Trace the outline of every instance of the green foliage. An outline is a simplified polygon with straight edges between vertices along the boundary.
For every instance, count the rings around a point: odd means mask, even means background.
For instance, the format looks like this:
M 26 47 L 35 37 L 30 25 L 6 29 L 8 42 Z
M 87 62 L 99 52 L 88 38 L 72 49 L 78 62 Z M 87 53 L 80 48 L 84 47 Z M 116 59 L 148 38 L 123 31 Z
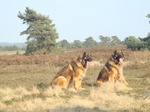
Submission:
M 23 20 L 23 24 L 27 24 L 28 26 L 28 28 L 24 31 L 21 32 L 21 35 L 28 35 L 26 44 L 27 44 L 26 54 L 37 54 L 35 53 L 45 54 L 49 53 L 54 47 L 56 43 L 56 39 L 58 38 L 58 35 L 56 31 L 55 26 L 56 25 L 52 24 L 52 20 L 50 20 L 48 16 L 45 16 L 41 14 L 35 13 L 37 12 L 27 7 L 25 11 L 25 13 L 21 14 L 23 13 L 19 12 L 18 17 L 19 18 L 22 20 Z
M 72 43 L 72 48 L 83 48 L 84 47 L 83 43 L 79 40 L 74 40 L 73 45 Z
M 125 37 L 124 44 L 128 45 L 126 46 L 132 50 L 142 50 L 146 49 L 146 48 L 150 50 L 150 43 L 149 45 L 148 41 L 143 41 L 144 39 L 137 38 L 133 36 L 130 36 L 126 38 Z
M 121 40 L 116 36 L 112 36 L 111 45 L 117 45 L 121 44 Z
M 88 48 L 98 46 L 98 43 L 92 38 L 94 37 L 90 37 L 86 38 L 86 39 L 84 43 L 83 42 L 84 47 Z
M 150 18 L 150 13 L 149 15 L 148 13 L 146 17 Z
M 118 45 L 122 44 L 120 39 L 116 36 L 110 36 L 112 37 L 106 36 L 104 36 L 100 35 L 99 37 L 100 41 L 100 45 L 105 46 Z
M 55 49 L 52 49 L 51 53 L 58 54 L 64 53 L 66 51 L 62 49 L 61 48 L 56 46 L 56 47 L 53 48 Z
M 91 37 L 87 37 L 89 38 L 85 38 L 87 39 L 83 42 L 82 42 L 79 40 L 74 40 L 74 42 L 73 43 L 69 43 L 68 41 L 64 39 L 64 40 L 58 42 L 58 47 L 62 48 L 63 49 L 77 48 L 84 48 L 84 47 L 88 48 L 98 46 L 98 42 L 97 42 Z
M 59 42 L 58 41 L 58 46 L 61 48 L 65 49 L 69 49 L 71 47 L 70 43 L 66 40 L 65 39 L 63 40 Z
M 150 43 L 150 36 L 143 38 L 139 38 L 140 40 L 146 42 Z
M 144 46 L 144 47 L 150 50 L 150 36 L 143 38 L 139 38 L 142 42 L 143 40 Z
M 107 45 L 111 46 L 118 45 L 122 44 L 121 40 L 116 36 L 112 36 L 112 38 L 111 38 L 107 36 L 101 36 L 101 41 L 99 45 L 99 42 L 96 41 L 92 38 L 94 37 L 90 37 L 86 38 L 84 42 L 82 42 L 79 40 L 74 40 L 74 42 L 73 43 L 69 43 L 68 41 L 64 39 L 64 40 L 58 42 L 58 47 L 62 48 L 63 49 L 69 49 L 74 48 L 72 49 L 79 48 L 86 48 L 95 47 L 100 45 L 109 46 Z
M 103 35 L 99 36 L 100 42 L 101 40 L 100 45 L 110 45 L 111 39 L 111 38 L 107 36 L 101 36 Z
M 126 38 L 125 37 L 124 43 L 127 44 L 132 44 L 140 42 L 140 40 L 134 36 L 130 36 Z
M 14 51 L 20 50 L 24 49 L 15 45 L 11 46 L 0 46 L 0 51 Z

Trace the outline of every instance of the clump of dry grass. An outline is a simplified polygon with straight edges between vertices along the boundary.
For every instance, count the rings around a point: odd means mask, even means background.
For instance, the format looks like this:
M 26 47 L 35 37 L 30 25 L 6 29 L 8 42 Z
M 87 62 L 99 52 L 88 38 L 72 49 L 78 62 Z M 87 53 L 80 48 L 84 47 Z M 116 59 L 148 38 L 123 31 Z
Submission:
M 109 108 L 111 110 L 125 109 L 129 109 L 131 108 L 131 104 L 133 104 L 135 102 L 134 99 L 127 95 L 118 95 L 117 92 L 127 90 L 129 90 L 129 88 L 123 84 L 119 83 L 119 82 L 114 85 L 110 84 L 112 83 L 106 82 L 108 83 L 104 83 L 100 88 L 94 89 L 92 90 L 90 95 L 92 100 L 95 100 L 93 101 L 97 104 L 95 105 L 99 105 L 103 107 L 104 108 Z
M 135 60 L 135 61 L 143 63 L 148 62 L 150 62 L 150 51 L 145 51 L 147 50 L 143 51 L 139 51 L 133 52 L 132 53 L 131 59 Z
M 53 112 L 58 111 L 56 112 L 66 111 L 70 112 L 71 111 L 75 112 L 78 111 L 97 111 L 95 112 L 102 111 L 111 111 L 138 110 L 145 110 L 145 108 L 147 108 L 142 105 L 147 105 L 150 103 L 150 99 L 148 98 L 144 99 L 136 99 L 127 94 L 119 94 L 118 92 L 126 90 L 126 91 L 130 91 L 130 88 L 118 82 L 114 85 L 113 85 L 109 83 L 104 83 L 100 88 L 98 87 L 93 87 L 85 91 L 89 91 L 88 95 L 81 96 L 80 97 L 79 92 L 72 94 L 70 97 L 66 97 L 72 92 L 68 91 L 66 92 L 59 89 L 55 89 L 55 90 L 50 87 L 42 91 L 41 91 L 34 87 L 30 90 L 25 89 L 24 87 L 20 87 L 16 89 L 6 88 L 0 89 L 0 110 L 7 111 L 14 111 L 18 112 L 22 111 L 26 112 L 30 111 L 31 112 L 35 111 L 39 112 L 43 111 L 43 112 L 47 111 L 51 112 L 52 110 Z
M 92 67 L 98 66 L 102 66 L 104 65 L 99 62 L 101 61 L 93 61 L 91 62 L 90 63 L 91 68 Z
M 4 88 L 2 89 L 1 87 L 0 91 L 1 101 L 5 102 L 6 101 L 10 101 L 16 99 L 20 99 L 24 97 L 25 96 L 27 96 L 35 94 L 40 94 L 39 90 L 37 88 L 33 87 L 31 91 L 29 91 L 26 89 L 22 87 L 19 87 L 15 89 L 8 88 Z
M 60 97 L 58 96 L 63 95 L 63 90 L 62 92 L 61 88 L 57 87 L 53 88 L 51 86 L 43 92 L 44 95 L 49 96 L 53 96 Z

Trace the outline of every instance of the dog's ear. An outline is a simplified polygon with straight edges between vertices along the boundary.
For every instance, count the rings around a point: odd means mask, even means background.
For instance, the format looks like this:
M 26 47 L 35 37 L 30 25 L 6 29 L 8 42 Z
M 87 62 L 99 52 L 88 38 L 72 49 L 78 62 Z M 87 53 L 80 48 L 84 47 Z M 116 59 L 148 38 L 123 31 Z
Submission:
M 117 50 L 115 50 L 111 55 L 112 58 L 115 58 L 117 53 Z
M 121 53 L 124 58 L 124 56 L 123 49 L 122 51 L 121 49 Z
M 80 54 L 77 58 L 77 59 L 79 62 L 81 58 Z
M 84 52 L 83 55 L 84 58 L 86 56 L 86 52 Z
M 118 51 L 116 49 L 114 52 L 114 55 L 116 55 Z
M 87 55 L 86 52 L 84 52 L 82 57 L 82 61 L 86 56 Z

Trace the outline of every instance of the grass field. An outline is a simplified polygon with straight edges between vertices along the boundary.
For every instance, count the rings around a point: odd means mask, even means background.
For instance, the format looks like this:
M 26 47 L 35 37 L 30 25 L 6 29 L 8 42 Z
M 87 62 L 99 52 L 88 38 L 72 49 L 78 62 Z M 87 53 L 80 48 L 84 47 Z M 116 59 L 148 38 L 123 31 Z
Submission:
M 24 51 L 0 51 L 0 55 L 11 55 L 18 54 L 22 54 L 26 52 Z
M 125 53 L 124 70 L 124 75 L 126 79 L 130 86 L 126 86 L 118 82 L 114 85 L 106 83 L 100 88 L 94 86 L 97 77 L 100 71 L 107 59 L 116 47 L 99 47 L 101 48 L 84 49 L 80 49 L 67 52 L 63 54 L 52 54 L 45 56 L 29 56 L 29 57 L 18 55 L 20 56 L 15 56 L 11 55 L 7 56 L 6 55 L 0 56 L 0 112 L 101 112 L 99 111 L 106 112 L 148 112 L 150 109 L 150 61 L 150 51 L 131 51 L 121 46 Z M 94 60 L 88 70 L 86 76 L 83 81 L 83 85 L 85 89 L 77 92 L 72 89 L 66 90 L 53 89 L 49 86 L 52 79 L 59 69 L 73 59 L 79 54 L 84 51 L 88 51 L 93 53 Z

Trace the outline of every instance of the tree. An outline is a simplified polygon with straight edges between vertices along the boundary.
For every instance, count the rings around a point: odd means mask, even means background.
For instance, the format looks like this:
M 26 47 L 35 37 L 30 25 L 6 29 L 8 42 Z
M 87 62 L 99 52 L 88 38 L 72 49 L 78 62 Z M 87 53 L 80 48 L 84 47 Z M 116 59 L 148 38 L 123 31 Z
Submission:
M 101 36 L 103 35 L 99 36 L 100 42 L 101 40 L 100 45 L 110 45 L 111 38 L 107 36 Z
M 146 42 L 150 42 L 150 36 L 143 38 L 139 38 L 140 40 Z
M 113 45 L 117 45 L 121 44 L 121 40 L 116 36 L 110 36 L 112 37 L 111 44 Z
M 84 43 L 83 42 L 84 47 L 88 47 L 87 48 L 98 46 L 98 43 L 92 38 L 94 37 L 89 37 L 87 38 L 86 39 Z
M 23 49 L 15 45 L 10 46 L 12 45 L 8 46 L 0 46 L 0 51 L 15 51 Z
M 18 17 L 19 18 L 22 20 L 23 20 L 23 24 L 27 24 L 28 26 L 28 28 L 24 31 L 22 31 L 20 35 L 28 35 L 26 45 L 27 43 L 26 54 L 34 54 L 36 53 L 45 54 L 49 53 L 53 49 L 56 44 L 56 40 L 58 37 L 58 33 L 57 33 L 55 28 L 55 24 L 52 24 L 52 20 L 50 20 L 48 16 L 45 16 L 41 14 L 39 14 L 35 11 L 26 7 L 25 13 L 21 14 L 23 13 L 19 12 Z
M 148 42 L 149 46 L 150 44 L 150 33 L 148 33 L 147 37 L 146 37 L 142 39 L 139 39 L 146 42 Z M 145 17 L 150 18 L 150 14 L 149 14 Z M 149 22 L 150 22 L 150 21 L 149 20 Z M 150 49 L 150 46 L 149 47 Z
M 144 47 L 144 44 L 141 42 L 143 41 L 141 41 L 137 38 L 134 36 L 130 36 L 126 38 L 125 37 L 124 43 L 125 45 L 126 43 L 127 47 L 133 50 L 139 50 Z
M 66 40 L 65 39 L 63 40 L 59 42 L 58 41 L 58 46 L 64 49 L 69 49 L 70 47 L 70 43 Z
M 150 14 L 146 14 L 148 15 L 145 17 L 150 18 Z M 150 22 L 150 21 L 149 20 L 149 22 Z
M 79 40 L 74 40 L 73 44 L 72 45 L 73 48 L 83 48 L 84 47 L 82 42 Z
M 149 44 L 150 46 L 150 33 L 148 33 L 147 37 L 146 37 L 140 40 L 147 41 Z M 149 14 L 145 17 L 150 18 L 150 14 Z M 149 22 L 150 22 L 150 21 L 149 20 Z
M 148 33 L 148 36 L 144 38 L 139 38 L 143 43 L 144 44 L 144 48 L 146 48 L 150 50 L 150 35 Z
M 139 39 L 143 41 L 144 41 L 147 46 L 147 47 L 150 51 L 150 33 L 148 33 L 147 37 L 143 38 L 144 39 Z M 150 18 L 150 14 L 149 13 L 146 17 Z M 150 24 L 150 21 L 149 22 Z
M 126 37 L 124 41 L 125 44 L 131 44 L 139 42 L 139 39 L 134 36 L 128 36 L 130 37 Z

